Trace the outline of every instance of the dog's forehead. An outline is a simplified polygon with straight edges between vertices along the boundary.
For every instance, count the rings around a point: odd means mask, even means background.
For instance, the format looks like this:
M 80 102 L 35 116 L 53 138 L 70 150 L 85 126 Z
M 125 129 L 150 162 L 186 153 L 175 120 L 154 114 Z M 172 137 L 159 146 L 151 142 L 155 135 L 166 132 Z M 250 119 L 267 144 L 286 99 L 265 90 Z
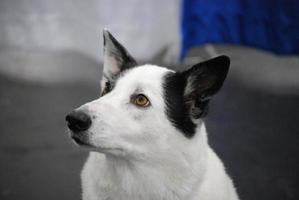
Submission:
M 163 84 L 163 78 L 168 72 L 172 71 L 168 69 L 167 68 L 154 65 L 142 65 L 129 70 L 125 72 L 123 76 L 121 76 L 118 82 L 119 85 L 124 85 L 122 86 L 136 84 L 156 86 L 161 87 L 161 84 Z

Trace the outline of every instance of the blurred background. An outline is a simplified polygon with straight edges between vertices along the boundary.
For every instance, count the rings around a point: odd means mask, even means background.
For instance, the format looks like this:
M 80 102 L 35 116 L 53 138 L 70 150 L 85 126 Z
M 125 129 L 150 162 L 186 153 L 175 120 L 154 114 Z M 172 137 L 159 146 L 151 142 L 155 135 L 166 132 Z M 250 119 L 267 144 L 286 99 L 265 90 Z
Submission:
M 129 51 L 141 63 L 152 63 L 170 67 L 177 70 L 183 70 L 193 64 L 224 53 L 231 57 L 231 69 L 222 90 L 211 103 L 209 115 L 205 119 L 209 133 L 211 145 L 223 160 L 229 173 L 234 181 L 241 199 L 246 200 L 282 199 L 293 200 L 299 199 L 299 116 L 299 16 L 298 12 L 299 2 L 295 0 L 214 0 L 163 0 L 142 1 L 136 0 L 91 0 L 87 1 L 73 0 L 0 0 L 0 128 L 0 199 L 6 200 L 19 199 L 27 200 L 38 199 L 80 199 L 80 181 L 79 174 L 88 153 L 72 144 L 67 134 L 64 116 L 74 108 L 99 96 L 100 90 L 99 86 L 102 69 L 102 30 L 105 26 Z

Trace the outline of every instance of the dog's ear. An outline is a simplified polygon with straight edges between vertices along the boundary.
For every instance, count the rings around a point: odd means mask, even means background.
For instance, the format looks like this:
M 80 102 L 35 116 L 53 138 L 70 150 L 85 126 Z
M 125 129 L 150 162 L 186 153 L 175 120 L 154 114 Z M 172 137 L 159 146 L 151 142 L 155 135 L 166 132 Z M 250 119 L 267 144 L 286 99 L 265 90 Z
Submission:
M 229 68 L 230 63 L 230 59 L 226 56 L 220 56 L 197 64 L 193 66 L 188 70 L 182 73 L 185 77 L 186 83 L 184 93 L 184 98 L 186 103 L 190 105 L 194 116 L 196 119 L 196 115 L 202 116 L 204 111 L 203 109 L 207 104 L 211 96 L 217 93 L 221 87 L 227 75 Z
M 112 35 L 107 29 L 103 29 L 104 50 L 104 66 L 103 71 L 104 79 L 105 77 L 108 81 L 113 82 L 119 74 L 122 71 L 128 69 L 137 65 L 137 63 L 135 60 L 128 52 Z

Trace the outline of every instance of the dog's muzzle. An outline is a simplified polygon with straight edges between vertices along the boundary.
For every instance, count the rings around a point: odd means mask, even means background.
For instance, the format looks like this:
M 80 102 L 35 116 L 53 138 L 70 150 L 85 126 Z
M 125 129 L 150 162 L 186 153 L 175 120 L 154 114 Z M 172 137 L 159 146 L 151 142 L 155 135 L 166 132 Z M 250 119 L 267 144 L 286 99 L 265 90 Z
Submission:
M 65 119 L 66 119 L 67 123 L 68 126 L 70 130 L 74 133 L 76 133 L 88 130 L 91 125 L 92 122 L 90 116 L 84 112 L 82 111 L 73 111 L 67 115 Z

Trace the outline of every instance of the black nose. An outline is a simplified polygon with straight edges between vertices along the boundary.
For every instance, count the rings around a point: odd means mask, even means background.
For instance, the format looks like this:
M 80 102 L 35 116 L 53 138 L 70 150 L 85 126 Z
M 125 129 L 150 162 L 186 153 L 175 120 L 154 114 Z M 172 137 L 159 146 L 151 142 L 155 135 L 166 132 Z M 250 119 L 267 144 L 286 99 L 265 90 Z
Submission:
M 85 113 L 86 112 L 80 111 L 72 111 L 71 113 L 66 116 L 65 120 L 69 123 L 67 124 L 69 128 L 70 129 L 74 132 L 78 132 L 87 130 L 91 125 L 91 120 L 90 116 Z

